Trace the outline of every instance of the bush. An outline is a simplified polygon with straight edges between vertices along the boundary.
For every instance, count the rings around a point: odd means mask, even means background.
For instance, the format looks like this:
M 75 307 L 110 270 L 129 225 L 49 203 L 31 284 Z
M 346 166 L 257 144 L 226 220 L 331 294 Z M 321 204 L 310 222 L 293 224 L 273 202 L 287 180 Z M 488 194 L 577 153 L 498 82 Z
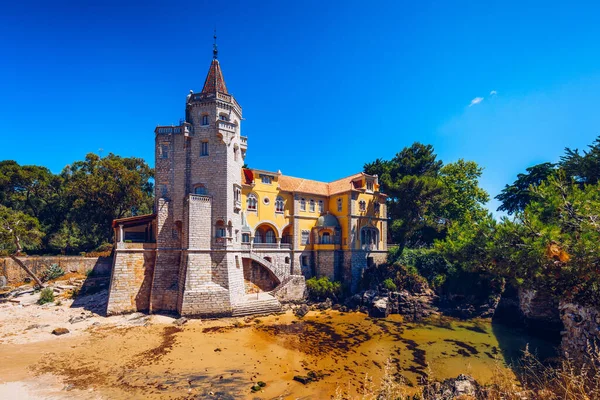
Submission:
M 328 277 L 322 277 L 317 279 L 316 277 L 312 277 L 306 281 L 306 286 L 308 290 L 309 297 L 313 300 L 324 300 L 327 298 L 337 298 L 341 293 L 341 283 L 336 281 L 330 281 Z
M 54 292 L 52 288 L 44 288 L 40 293 L 40 298 L 39 296 L 38 304 L 42 305 L 48 303 L 54 302 L 55 298 L 54 297 Z
M 41 276 L 41 280 L 45 282 L 48 281 L 56 279 L 64 275 L 65 271 L 56 264 L 53 264 L 45 270 Z
M 383 287 L 389 291 L 395 291 L 397 290 L 397 286 L 393 281 L 391 278 L 388 278 L 383 281 Z

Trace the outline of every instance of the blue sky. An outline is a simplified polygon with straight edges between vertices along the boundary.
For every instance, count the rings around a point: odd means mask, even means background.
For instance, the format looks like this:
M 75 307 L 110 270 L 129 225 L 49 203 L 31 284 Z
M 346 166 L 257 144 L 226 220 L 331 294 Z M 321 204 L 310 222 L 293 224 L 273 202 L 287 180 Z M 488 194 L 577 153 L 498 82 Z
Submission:
M 75 1 L 31 2 L 27 0 L 4 5 L 0 21 L 0 117 L 2 141 L 0 159 L 14 159 L 20 163 L 44 165 L 56 172 L 91 151 L 143 157 L 153 165 L 154 126 L 178 122 L 183 116 L 186 93 L 200 91 L 211 59 L 212 31 L 217 27 L 221 66 L 229 89 L 245 109 L 242 133 L 250 138 L 247 161 L 250 166 L 318 180 L 333 180 L 361 170 L 364 163 L 379 158 L 387 159 L 414 141 L 432 144 L 444 163 L 463 158 L 476 161 L 485 168 L 481 184 L 493 197 L 527 167 L 543 161 L 556 161 L 566 147 L 583 148 L 600 134 L 600 26 L 597 22 L 600 6 L 589 2 L 516 1 L 488 2 L 397 1 L 393 2 L 342 1 L 262 2 L 177 2 Z

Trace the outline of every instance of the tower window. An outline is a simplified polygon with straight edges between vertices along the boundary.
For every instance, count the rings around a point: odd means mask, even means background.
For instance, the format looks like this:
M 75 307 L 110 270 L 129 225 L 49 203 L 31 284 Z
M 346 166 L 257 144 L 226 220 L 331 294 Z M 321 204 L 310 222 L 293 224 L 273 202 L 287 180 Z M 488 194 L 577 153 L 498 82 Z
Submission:
M 276 199 L 275 204 L 275 211 L 278 213 L 283 213 L 284 211 L 284 202 L 283 198 L 278 196 Z
M 303 198 L 301 198 L 300 203 L 300 210 L 302 211 L 306 211 L 306 200 Z
M 207 195 L 208 193 L 208 191 L 206 187 L 202 184 L 195 186 L 194 190 L 194 194 L 199 195 Z
M 201 145 L 200 156 L 208 156 L 209 152 L 208 151 L 208 141 L 204 141 L 200 143 L 202 144 Z
M 169 145 L 167 144 L 162 144 L 160 147 L 160 158 L 164 159 L 168 159 L 169 155 Z
M 229 119 L 227 115 L 221 114 L 219 117 L 220 120 L 225 121 L 229 121 Z
M 257 209 L 257 199 L 255 195 L 253 194 L 249 194 L 247 198 L 247 210 L 250 211 L 256 211 Z
M 310 199 L 309 206 L 309 211 L 311 212 L 315 212 L 315 201 L 312 199 Z
M 204 126 L 208 126 L 209 124 L 209 119 L 208 115 L 202 115 L 201 121 L 201 125 Z
M 323 213 L 324 211 L 324 204 L 322 200 L 319 200 L 318 203 L 318 207 L 319 213 Z
M 366 212 L 366 202 L 364 200 L 360 200 L 362 201 L 359 201 L 359 210 L 364 212 L 365 210 Z
M 342 198 L 338 198 L 337 201 L 337 210 L 338 212 L 342 212 L 343 206 L 343 202 Z
M 168 196 L 168 189 L 167 185 L 163 184 L 161 184 L 160 187 L 161 198 L 167 198 Z
M 307 230 L 303 230 L 301 233 L 301 244 L 304 245 L 308 245 L 310 242 L 309 238 L 310 236 L 310 232 Z

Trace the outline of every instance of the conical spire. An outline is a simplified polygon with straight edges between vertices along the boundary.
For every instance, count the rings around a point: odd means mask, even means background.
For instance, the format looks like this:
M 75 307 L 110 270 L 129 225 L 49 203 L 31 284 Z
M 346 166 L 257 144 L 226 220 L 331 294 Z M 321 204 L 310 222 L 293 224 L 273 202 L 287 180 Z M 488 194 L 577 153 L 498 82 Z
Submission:
M 214 93 L 219 92 L 223 93 L 228 94 L 226 86 L 220 66 L 218 59 L 218 53 L 216 41 L 217 38 L 215 29 L 213 49 L 213 59 L 210 66 L 203 88 L 202 93 Z

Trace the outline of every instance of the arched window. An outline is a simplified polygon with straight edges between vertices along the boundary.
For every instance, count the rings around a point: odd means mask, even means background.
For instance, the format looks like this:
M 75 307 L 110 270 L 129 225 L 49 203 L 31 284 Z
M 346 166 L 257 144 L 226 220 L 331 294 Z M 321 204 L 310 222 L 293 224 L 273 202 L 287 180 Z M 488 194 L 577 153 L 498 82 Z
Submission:
M 229 117 L 225 114 L 220 114 L 219 117 L 220 120 L 225 121 L 229 121 Z
M 324 205 L 323 200 L 319 200 L 318 203 L 318 209 L 319 213 L 323 213 L 324 211 Z
M 312 199 L 310 199 L 309 206 L 309 211 L 311 212 L 315 212 L 315 201 Z
M 199 195 L 206 195 L 208 194 L 208 190 L 207 189 L 203 184 L 199 184 L 194 187 L 194 194 Z
M 306 200 L 303 198 L 301 198 L 300 201 L 300 210 L 302 211 L 306 211 Z
M 254 243 L 263 243 L 264 241 L 263 233 L 258 229 L 255 232 L 254 239 Z
M 361 245 L 363 246 L 367 245 L 368 246 L 377 246 L 379 239 L 379 233 L 377 229 L 375 228 L 369 227 L 365 227 L 361 229 Z
M 209 119 L 208 115 L 202 115 L 201 125 L 204 126 L 210 125 L 209 124 Z
M 338 198 L 337 201 L 337 208 L 338 212 L 342 212 L 343 205 L 343 201 L 342 198 Z
M 274 231 L 272 229 L 268 229 L 266 232 L 265 237 L 265 243 L 276 243 L 276 239 Z
M 251 193 L 251 194 L 248 195 L 247 200 L 247 210 L 250 211 L 256 211 L 257 209 L 257 203 L 258 203 L 256 195 L 255 195 Z
M 222 238 L 226 237 L 226 231 L 224 223 L 222 220 L 218 220 L 215 226 L 215 234 L 216 238 Z
M 321 243 L 324 244 L 330 244 L 331 242 L 331 237 L 329 232 L 324 232 L 322 235 L 321 239 Z
M 362 211 L 366 211 L 366 202 L 364 200 L 360 200 L 362 201 L 359 201 L 359 210 Z
M 275 211 L 278 213 L 283 213 L 284 211 L 284 202 L 283 198 L 278 196 L 276 199 L 275 204 Z

